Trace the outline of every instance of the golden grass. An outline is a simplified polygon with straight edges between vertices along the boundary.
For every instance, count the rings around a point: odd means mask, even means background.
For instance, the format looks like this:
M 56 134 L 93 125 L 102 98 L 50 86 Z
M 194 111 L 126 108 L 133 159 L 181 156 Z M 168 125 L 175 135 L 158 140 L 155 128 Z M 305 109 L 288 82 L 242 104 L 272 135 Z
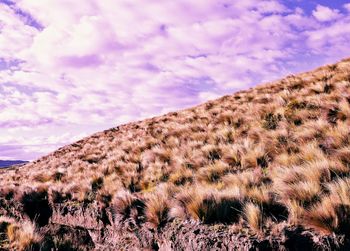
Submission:
M 261 231 L 263 220 L 261 211 L 259 207 L 259 206 L 256 205 L 252 203 L 247 203 L 245 206 L 244 210 L 245 214 L 245 217 L 249 225 L 253 230 L 257 232 Z
M 34 246 L 37 250 L 39 246 L 42 238 L 36 231 L 36 228 L 34 224 L 28 220 L 23 220 L 19 222 L 12 218 L 0 216 L 0 247 L 10 250 L 20 250 L 18 251 L 31 250 Z
M 192 219 L 208 224 L 240 224 L 245 221 L 256 232 L 263 231 L 264 220 L 268 219 L 275 224 L 282 222 L 291 225 L 299 225 L 326 233 L 344 233 L 348 223 L 343 217 L 349 217 L 350 194 L 348 189 L 350 168 L 350 60 L 345 60 L 332 67 L 326 66 L 316 70 L 250 89 L 185 110 L 113 128 L 84 139 L 20 168 L 0 170 L 1 188 L 1 194 L 5 197 L 29 187 L 36 189 L 47 189 L 50 201 L 65 200 L 91 202 L 95 200 L 101 200 L 113 209 L 116 217 L 120 220 L 132 219 L 136 222 L 148 222 L 153 228 L 158 228 L 175 218 Z
M 157 228 L 164 226 L 168 221 L 169 217 L 169 213 L 171 206 L 169 201 L 165 194 L 152 194 L 148 199 L 147 197 L 145 212 L 146 217 L 147 221 L 152 227 Z

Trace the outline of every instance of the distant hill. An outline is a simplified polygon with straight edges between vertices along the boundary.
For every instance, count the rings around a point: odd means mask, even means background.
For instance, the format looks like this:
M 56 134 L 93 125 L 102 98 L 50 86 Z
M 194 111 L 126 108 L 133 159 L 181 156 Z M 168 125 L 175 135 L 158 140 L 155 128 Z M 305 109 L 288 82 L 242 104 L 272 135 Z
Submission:
M 350 250 L 350 58 L 336 64 L 322 67 L 310 72 L 289 76 L 284 79 L 245 90 L 187 109 L 105 130 L 67 146 L 22 167 L 4 168 L 0 170 L 0 215 L 5 217 L 0 217 L 0 250 L 3 243 L 10 244 L 9 250 L 114 250 Z
M 0 160 L 0 168 L 3 168 L 15 165 L 22 164 L 28 163 L 26 162 L 28 161 L 16 160 Z

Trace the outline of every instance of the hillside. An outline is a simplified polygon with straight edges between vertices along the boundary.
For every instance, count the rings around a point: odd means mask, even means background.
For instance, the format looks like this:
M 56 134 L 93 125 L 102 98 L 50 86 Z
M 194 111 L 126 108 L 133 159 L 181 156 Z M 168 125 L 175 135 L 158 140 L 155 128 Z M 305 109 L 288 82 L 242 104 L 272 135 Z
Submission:
M 9 167 L 15 165 L 23 164 L 27 163 L 27 161 L 15 160 L 0 160 L 0 168 Z
M 192 108 L 137 122 L 119 126 L 96 134 L 64 147 L 38 160 L 21 167 L 0 170 L 0 230 L 0 244 L 5 250 L 13 248 L 24 249 L 30 245 L 33 249 L 82 250 L 128 250 L 133 249 L 163 250 L 256 249 L 260 250 L 331 249 L 349 248 L 350 210 L 350 59 L 335 64 L 236 93 Z

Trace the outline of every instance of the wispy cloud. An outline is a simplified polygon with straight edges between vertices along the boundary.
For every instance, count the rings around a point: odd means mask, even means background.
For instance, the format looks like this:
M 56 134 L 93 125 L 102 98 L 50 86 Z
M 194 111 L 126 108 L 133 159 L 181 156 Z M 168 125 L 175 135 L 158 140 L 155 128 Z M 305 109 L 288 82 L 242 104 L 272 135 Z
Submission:
M 349 2 L 342 2 L 337 8 L 315 4 L 312 12 L 308 13 L 298 6 L 298 2 L 286 5 L 283 1 L 271 0 L 225 1 L 209 0 L 204 2 L 192 0 L 167 1 L 123 1 L 18 0 L 13 2 L 0 0 L 0 137 L 7 139 L 2 141 L 1 156 L 31 159 L 54 149 L 44 146 L 50 136 L 56 137 L 55 147 L 72 141 L 81 133 L 87 134 L 126 122 L 197 104 L 211 98 L 226 94 L 297 71 L 305 70 L 349 56 L 350 26 Z M 4 153 L 7 145 L 12 145 L 15 141 L 18 148 Z M 38 138 L 34 143 L 38 148 L 30 147 L 33 136 Z

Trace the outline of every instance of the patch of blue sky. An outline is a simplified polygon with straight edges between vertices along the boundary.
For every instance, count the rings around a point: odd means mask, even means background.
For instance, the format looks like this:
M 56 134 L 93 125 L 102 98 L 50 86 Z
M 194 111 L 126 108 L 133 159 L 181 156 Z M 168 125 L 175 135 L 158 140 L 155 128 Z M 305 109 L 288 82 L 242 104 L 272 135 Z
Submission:
M 298 7 L 303 9 L 305 13 L 309 15 L 313 13 L 311 12 L 315 9 L 317 5 L 321 5 L 334 9 L 338 9 L 340 12 L 345 13 L 346 11 L 343 6 L 348 3 L 350 3 L 350 1 L 340 0 L 331 0 L 333 1 L 325 0 L 282 0 L 281 2 L 291 9 Z

